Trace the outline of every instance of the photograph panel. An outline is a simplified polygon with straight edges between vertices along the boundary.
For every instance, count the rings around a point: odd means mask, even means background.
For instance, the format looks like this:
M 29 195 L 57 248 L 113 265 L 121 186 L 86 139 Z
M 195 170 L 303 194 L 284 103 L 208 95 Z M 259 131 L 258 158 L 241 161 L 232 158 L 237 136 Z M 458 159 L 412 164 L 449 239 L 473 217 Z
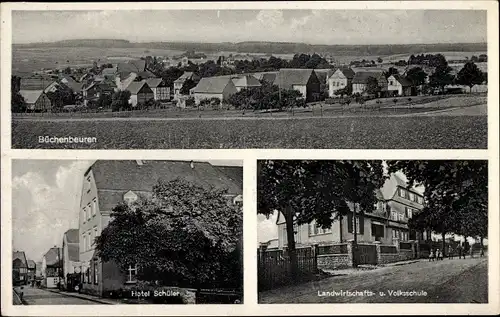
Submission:
M 242 304 L 243 298 L 243 161 L 230 160 L 195 161 L 121 160 L 22 160 L 12 160 L 12 271 L 13 305 L 83 305 L 116 304 Z
M 16 149 L 217 149 L 221 148 L 364 149 L 487 149 L 487 103 L 488 81 L 487 10 L 400 10 L 283 9 L 243 10 L 237 8 L 216 10 L 93 10 L 89 4 L 89 10 L 12 11 L 12 147 Z
M 488 161 L 482 160 L 315 160 L 259 160 L 258 165 L 257 201 L 258 205 L 258 300 L 260 304 L 345 303 L 488 303 Z

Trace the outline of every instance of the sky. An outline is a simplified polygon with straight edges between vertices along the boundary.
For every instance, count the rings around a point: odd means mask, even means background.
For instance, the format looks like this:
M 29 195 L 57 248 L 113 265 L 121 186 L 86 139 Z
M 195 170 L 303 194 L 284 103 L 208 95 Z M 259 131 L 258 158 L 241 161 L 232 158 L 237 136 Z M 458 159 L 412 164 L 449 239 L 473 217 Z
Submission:
M 62 245 L 63 233 L 72 228 L 78 228 L 78 217 L 81 187 L 81 181 L 86 170 L 92 165 L 94 161 L 76 160 L 13 160 L 12 167 L 12 218 L 13 228 L 12 232 L 13 246 L 13 251 L 20 250 L 25 252 L 27 258 L 36 261 L 41 261 L 43 254 L 47 252 L 50 247 Z M 242 161 L 230 160 L 224 161 L 211 159 L 210 163 L 216 165 L 242 166 Z
M 258 242 L 266 242 L 272 239 L 278 239 L 278 234 L 276 222 L 278 215 L 277 211 L 267 219 L 266 216 L 259 214 L 258 217 L 258 226 L 257 230 Z M 395 172 L 403 181 L 407 181 L 406 176 L 401 172 Z M 424 190 L 423 186 L 415 186 L 416 191 L 423 194 Z M 384 169 L 384 173 L 387 173 L 387 165 L 383 162 Z
M 156 41 L 213 42 L 267 41 L 286 42 L 302 42 L 312 44 L 400 44 L 486 42 L 486 11 L 471 10 L 303 10 L 175 10 L 59 11 L 13 11 L 12 16 L 13 43 L 49 42 L 68 39 L 94 39 L 98 38 L 121 39 L 137 42 Z

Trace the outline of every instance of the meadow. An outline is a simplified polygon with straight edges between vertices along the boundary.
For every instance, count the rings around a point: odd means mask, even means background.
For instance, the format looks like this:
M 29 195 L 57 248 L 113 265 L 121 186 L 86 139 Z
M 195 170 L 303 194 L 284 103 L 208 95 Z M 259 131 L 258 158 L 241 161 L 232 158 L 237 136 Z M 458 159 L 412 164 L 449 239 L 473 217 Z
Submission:
M 339 149 L 487 149 L 487 116 L 403 116 L 399 117 L 377 116 L 354 117 L 285 119 L 274 119 L 262 120 L 258 119 L 236 120 L 210 119 L 212 120 L 132 121 L 121 120 L 115 121 L 74 121 L 56 120 L 52 121 L 12 120 L 12 148 L 19 149 L 59 148 L 98 149 L 225 149 L 256 148 Z M 52 144 L 38 143 L 38 136 L 56 136 L 97 137 L 97 143 L 89 144 Z

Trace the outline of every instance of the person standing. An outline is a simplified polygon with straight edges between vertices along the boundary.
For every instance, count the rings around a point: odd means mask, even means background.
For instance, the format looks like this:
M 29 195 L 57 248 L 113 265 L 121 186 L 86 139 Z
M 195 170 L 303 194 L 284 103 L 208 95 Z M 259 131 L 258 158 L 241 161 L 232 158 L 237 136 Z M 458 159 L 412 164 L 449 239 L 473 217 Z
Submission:
M 461 259 L 463 250 L 462 243 L 460 242 L 457 248 L 458 249 L 458 253 L 459 259 Z

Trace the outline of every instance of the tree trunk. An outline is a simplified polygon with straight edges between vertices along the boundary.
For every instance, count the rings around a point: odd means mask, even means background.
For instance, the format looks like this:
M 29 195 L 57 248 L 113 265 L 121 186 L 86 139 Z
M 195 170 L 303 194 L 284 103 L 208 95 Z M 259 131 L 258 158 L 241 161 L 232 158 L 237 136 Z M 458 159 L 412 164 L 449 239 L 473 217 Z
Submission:
M 444 258 L 446 256 L 445 252 L 446 246 L 445 236 L 445 232 L 443 232 L 442 235 L 442 253 Z
M 353 267 L 357 267 L 358 265 L 358 253 L 357 234 L 357 223 L 356 219 L 357 215 L 356 211 L 357 207 L 355 202 L 354 204 L 353 211 L 353 222 L 352 226 L 353 230 L 353 238 L 354 238 L 352 254 L 353 256 Z
M 289 259 L 290 263 L 289 262 L 290 267 L 291 277 L 293 280 L 297 280 L 299 276 L 297 259 L 295 245 L 294 234 L 293 211 L 291 207 L 287 206 L 284 217 L 286 222 L 287 240 L 287 246 Z
M 339 232 L 340 230 L 339 235 L 340 243 L 344 242 L 343 241 L 343 217 L 341 214 L 339 217 Z

